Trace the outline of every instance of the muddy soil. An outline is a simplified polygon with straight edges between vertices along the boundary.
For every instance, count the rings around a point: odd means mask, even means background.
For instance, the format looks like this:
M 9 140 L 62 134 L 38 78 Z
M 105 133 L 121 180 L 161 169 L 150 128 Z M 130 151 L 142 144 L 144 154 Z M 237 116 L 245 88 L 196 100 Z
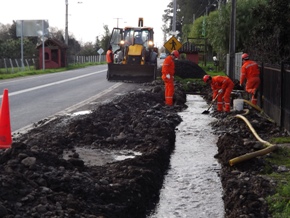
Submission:
M 169 166 L 170 157 L 175 147 L 175 129 L 182 120 L 177 113 L 186 108 L 186 92 L 177 82 L 174 99 L 175 103 L 174 107 L 169 107 L 164 104 L 164 87 L 161 81 L 157 81 L 150 84 L 143 85 L 142 89 L 124 95 L 96 107 L 91 113 L 78 116 L 64 116 L 47 123 L 39 122 L 33 130 L 14 139 L 11 149 L 0 151 L 0 217 L 11 218 L 51 217 L 130 218 L 145 218 L 157 203 L 166 172 Z M 255 158 L 229 167 L 229 160 L 240 155 L 260 149 L 261 145 L 253 136 L 244 122 L 236 117 L 237 112 L 232 112 L 228 114 L 214 113 L 207 115 L 219 118 L 212 125 L 219 138 L 217 143 L 218 151 L 215 157 L 219 160 L 222 166 L 220 176 L 224 190 L 225 218 L 248 217 L 270 217 L 265 197 L 273 192 L 274 182 L 261 175 L 265 164 L 264 157 Z M 253 125 L 260 137 L 265 140 L 274 135 L 277 136 L 286 134 L 254 110 L 250 109 L 246 116 Z M 78 152 L 80 148 L 88 150 L 92 153 L 104 151 L 115 153 L 126 151 L 128 158 L 103 161 L 101 165 L 87 164 Z M 206 89 L 200 92 L 210 91 Z

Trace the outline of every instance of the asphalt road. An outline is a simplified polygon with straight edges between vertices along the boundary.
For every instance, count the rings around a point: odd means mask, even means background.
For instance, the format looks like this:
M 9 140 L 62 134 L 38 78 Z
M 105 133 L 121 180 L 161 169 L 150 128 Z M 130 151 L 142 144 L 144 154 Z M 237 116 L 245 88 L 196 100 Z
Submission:
M 34 124 L 40 121 L 51 119 L 54 117 L 82 109 L 90 109 L 89 106 L 106 100 L 106 98 L 115 96 L 133 89 L 137 86 L 133 84 L 126 84 L 119 82 L 107 82 L 106 77 L 107 65 L 99 65 L 80 69 L 67 71 L 56 73 L 4 80 L 0 81 L 0 89 L 2 92 L 0 98 L 1 102 L 4 89 L 8 89 L 8 94 L 10 113 L 10 121 L 13 134 L 22 133 L 33 127 Z

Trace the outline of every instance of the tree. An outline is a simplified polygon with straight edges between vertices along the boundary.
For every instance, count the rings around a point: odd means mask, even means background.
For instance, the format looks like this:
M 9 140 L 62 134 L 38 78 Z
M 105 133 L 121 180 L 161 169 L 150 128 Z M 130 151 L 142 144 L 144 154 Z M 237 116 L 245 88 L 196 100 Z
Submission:
M 102 49 L 101 41 L 98 35 L 96 38 L 96 40 L 94 46 L 96 51 L 98 51 L 101 47 Z
M 209 1 L 208 6 L 203 3 L 207 1 L 201 1 L 200 6 L 196 13 L 199 17 L 196 18 L 193 25 L 184 24 L 184 29 L 190 37 L 197 38 L 205 37 L 208 38 L 208 43 L 212 46 L 214 51 L 218 52 L 220 57 L 224 57 L 228 53 L 229 45 L 230 26 L 231 4 L 221 5 L 218 11 L 210 5 L 214 1 Z M 237 0 L 236 21 L 236 51 L 249 51 L 250 45 L 254 48 L 257 47 L 253 42 L 257 43 L 259 45 L 261 43 L 261 39 L 257 40 L 257 33 L 252 31 L 257 29 L 258 27 L 262 27 L 261 21 L 254 12 L 256 11 L 260 13 L 265 10 L 264 8 L 267 2 L 266 0 Z M 189 19 L 185 12 L 185 22 Z M 271 18 L 269 17 L 263 19 L 265 22 Z M 208 15 L 204 14 L 205 10 L 208 11 Z M 281 17 L 281 21 L 287 19 Z M 285 12 L 285 16 L 290 16 Z M 281 1 L 275 0 L 281 4 Z M 267 6 L 272 8 L 276 8 L 272 6 Z M 285 2 L 288 0 L 281 0 Z M 279 11 L 281 8 L 275 10 Z
M 82 45 L 72 36 L 69 36 L 68 43 L 69 48 L 68 51 L 69 49 L 69 54 L 72 55 L 79 55 L 82 49 Z M 62 42 L 64 43 L 64 37 Z
M 105 51 L 108 49 L 108 46 L 110 38 L 110 32 L 108 28 L 108 25 L 104 25 L 103 27 L 104 29 L 104 33 L 100 40 L 100 36 L 97 36 L 96 39 L 95 43 L 93 44 L 90 42 L 86 43 L 81 47 L 81 51 L 80 51 L 79 55 L 98 55 L 97 51 L 101 48 Z
M 0 23 L 0 40 L 7 40 L 11 38 L 10 32 L 9 31 L 11 27 L 11 25 L 9 24 L 5 25 Z
M 255 8 L 252 13 L 254 18 L 258 20 L 258 24 L 254 26 L 252 30 L 250 35 L 249 40 L 244 43 L 245 50 L 251 54 L 255 59 L 263 61 L 263 62 L 280 64 L 282 60 L 283 61 L 290 61 L 290 41 L 289 37 L 290 31 L 290 17 L 289 12 L 290 8 L 290 4 L 289 0 L 273 0 L 265 4 L 261 4 L 259 8 Z
M 178 35 L 179 39 L 184 42 L 189 37 L 187 34 L 190 32 L 188 28 L 196 19 L 200 17 L 205 15 L 207 7 L 212 6 L 212 4 L 217 1 L 215 0 L 176 0 L 177 7 L 176 16 L 176 29 L 180 32 Z M 173 9 L 173 2 L 171 1 L 168 5 L 162 16 L 162 20 L 167 28 L 162 28 L 163 31 L 165 36 L 169 34 L 169 33 L 172 29 Z M 183 27 L 186 26 L 185 28 Z
M 230 11 L 228 8 L 224 7 L 222 10 L 211 12 L 208 17 L 207 22 L 207 26 L 206 37 L 208 38 L 208 42 L 212 47 L 214 51 L 218 53 L 218 59 L 222 60 L 223 59 L 224 60 L 226 55 L 229 51 L 229 46 L 230 24 Z
M 97 53 L 92 42 L 88 42 L 86 43 L 82 46 L 80 51 L 78 55 L 85 56 L 96 55 Z
M 271 63 L 281 63 L 281 61 L 290 61 L 290 4 L 289 0 L 236 0 L 237 4 L 236 15 L 236 52 L 241 51 L 250 53 L 251 57 L 256 60 Z M 182 42 L 186 41 L 187 38 L 199 38 L 204 37 L 208 38 L 208 42 L 219 55 L 221 57 L 225 57 L 229 49 L 230 22 L 231 10 L 231 5 L 224 0 L 177 0 L 178 9 L 177 16 L 177 22 L 183 17 L 182 28 L 183 35 Z M 168 5 L 162 16 L 162 21 L 165 23 L 162 29 L 164 33 L 164 41 L 171 30 L 171 26 L 173 11 L 173 2 L 171 1 Z M 220 3 L 218 8 L 216 3 Z M 205 15 L 208 11 L 208 16 Z M 203 30 L 205 30 L 203 35 Z
M 108 48 L 110 37 L 110 32 L 108 26 L 109 25 L 105 25 L 103 26 L 104 30 L 104 34 L 102 36 L 101 42 L 101 46 L 104 50 L 105 52 Z
M 166 36 L 171 30 L 171 25 L 173 24 L 171 24 L 173 16 L 172 17 L 173 9 L 173 5 L 172 0 L 168 5 L 166 9 L 164 10 L 164 14 L 162 16 L 162 20 L 164 23 L 163 28 L 162 26 L 162 30 L 164 34 L 164 44 L 166 40 Z
M 65 42 L 64 35 L 64 31 L 62 30 L 57 29 L 59 28 L 54 27 L 50 27 L 49 30 L 49 37 L 52 38 L 57 39 L 59 41 L 64 43 Z M 68 37 L 71 38 L 71 37 L 72 36 Z
M 9 31 L 8 29 L 10 37 L 10 38 L 15 39 L 17 39 L 18 38 L 16 32 L 16 23 L 14 20 L 12 26 L 11 24 Z
M 21 47 L 21 39 L 15 39 L 17 40 L 11 39 L 7 39 L 9 40 L 0 40 L 0 58 L 8 58 L 17 59 L 21 58 L 21 51 L 20 53 Z M 25 37 L 23 40 L 23 50 L 24 48 L 23 54 L 27 57 L 34 57 L 37 52 L 35 44 L 30 40 L 29 41 L 28 37 Z
M 6 25 L 0 24 L 0 58 L 10 58 L 17 59 L 21 58 L 21 41 L 20 37 L 17 37 L 16 32 L 16 22 L 14 21 L 12 25 L 8 24 Z M 37 52 L 36 47 L 37 41 L 37 37 L 24 37 L 23 42 L 23 47 L 24 51 L 23 52 L 26 57 L 34 57 Z

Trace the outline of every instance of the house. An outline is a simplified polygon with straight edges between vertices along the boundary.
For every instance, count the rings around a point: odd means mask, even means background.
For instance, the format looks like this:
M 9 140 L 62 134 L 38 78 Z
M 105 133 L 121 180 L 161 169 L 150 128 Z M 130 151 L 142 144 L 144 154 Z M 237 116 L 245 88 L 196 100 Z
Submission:
M 67 45 L 61 42 L 56 39 L 48 38 L 44 43 L 44 50 L 45 64 L 44 69 L 50 69 L 66 67 L 67 65 L 67 54 L 66 52 L 68 48 Z M 41 44 L 37 46 L 37 47 L 39 54 L 39 69 L 43 69 L 43 47 L 42 42 Z
M 190 42 L 185 42 L 179 50 L 179 53 L 185 53 L 186 55 L 186 59 L 191 61 L 197 64 L 198 64 L 199 60 L 199 48 L 195 46 L 195 45 Z

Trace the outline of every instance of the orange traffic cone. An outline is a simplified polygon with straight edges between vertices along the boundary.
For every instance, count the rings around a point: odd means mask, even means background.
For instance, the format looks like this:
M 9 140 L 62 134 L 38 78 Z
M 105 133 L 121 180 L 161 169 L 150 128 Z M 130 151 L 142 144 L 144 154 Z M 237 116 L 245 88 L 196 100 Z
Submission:
M 10 112 L 9 108 L 8 91 L 7 89 L 4 89 L 2 100 L 1 108 L 0 113 L 0 149 L 3 149 L 10 148 L 12 143 L 11 127 L 10 122 Z

